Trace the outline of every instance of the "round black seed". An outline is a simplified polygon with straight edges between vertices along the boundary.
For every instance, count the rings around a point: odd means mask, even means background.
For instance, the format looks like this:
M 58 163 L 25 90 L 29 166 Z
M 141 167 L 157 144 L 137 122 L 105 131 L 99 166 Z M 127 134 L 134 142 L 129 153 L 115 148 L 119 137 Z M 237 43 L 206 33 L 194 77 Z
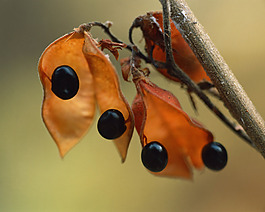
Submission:
M 221 144 L 217 142 L 211 142 L 203 147 L 202 154 L 202 159 L 206 167 L 207 167 L 212 170 L 218 171 L 222 169 L 226 166 L 228 158 L 227 156 L 227 152 L 224 146 Z
M 109 109 L 102 114 L 98 121 L 97 127 L 99 132 L 101 136 L 107 139 L 115 139 L 119 137 L 125 132 L 127 128 L 125 124 L 125 120 L 122 113 L 118 110 L 114 109 Z
M 141 153 L 141 159 L 144 166 L 149 170 L 153 172 L 159 172 L 163 170 L 166 166 L 168 162 L 168 156 L 167 151 L 164 146 L 159 143 L 160 142 L 153 141 L 144 146 Z
M 78 77 L 76 73 L 71 67 L 64 65 L 65 66 L 60 66 L 55 69 L 52 75 L 51 84 L 52 82 L 52 88 L 51 88 L 54 94 L 58 97 L 64 100 L 67 100 L 72 98 L 77 94 L 79 87 L 79 81 Z

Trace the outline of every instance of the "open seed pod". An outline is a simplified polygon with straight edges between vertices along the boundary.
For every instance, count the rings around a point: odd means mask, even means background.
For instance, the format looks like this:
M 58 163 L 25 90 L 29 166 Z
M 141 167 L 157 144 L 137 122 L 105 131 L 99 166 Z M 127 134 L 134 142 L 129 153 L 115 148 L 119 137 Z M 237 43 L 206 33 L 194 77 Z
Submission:
M 97 47 L 97 43 L 85 29 L 80 27 L 58 39 L 48 46 L 40 58 L 38 67 L 39 71 L 39 75 L 44 89 L 44 98 L 42 108 L 42 115 L 45 125 L 58 146 L 60 154 L 63 157 L 85 134 L 91 125 L 94 117 L 96 101 L 100 109 L 101 113 L 109 109 L 117 109 L 122 113 L 126 121 L 126 130 L 121 137 L 114 140 L 114 142 L 119 151 L 123 161 L 125 160 L 129 144 L 133 131 L 134 121 L 132 112 L 126 100 L 121 92 L 116 71 L 106 55 Z M 58 71 L 58 67 L 63 67 L 63 74 Z M 73 88 L 70 86 L 74 80 L 76 84 Z
M 160 88 L 144 77 L 134 80 L 137 90 L 137 94 L 133 102 L 132 107 L 135 119 L 135 126 L 138 133 L 143 147 L 149 143 L 155 141 L 161 144 L 166 149 L 168 156 L 168 161 L 166 166 L 161 172 L 152 172 L 153 174 L 158 175 L 173 177 L 192 178 L 192 168 L 201 169 L 204 165 L 201 156 L 201 151 L 205 145 L 213 141 L 213 135 L 195 120 L 190 118 L 182 109 L 178 100 L 173 94 Z

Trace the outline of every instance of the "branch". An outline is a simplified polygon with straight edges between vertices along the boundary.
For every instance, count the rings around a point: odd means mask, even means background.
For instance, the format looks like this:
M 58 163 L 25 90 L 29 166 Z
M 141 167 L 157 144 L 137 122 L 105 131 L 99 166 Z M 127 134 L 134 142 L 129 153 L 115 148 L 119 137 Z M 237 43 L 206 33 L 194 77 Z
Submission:
M 110 28 L 112 25 L 112 23 L 108 21 L 104 24 L 100 22 L 92 22 L 85 24 L 81 25 L 82 28 L 87 30 L 88 31 L 90 30 L 92 26 L 98 26 L 102 28 L 106 34 L 110 37 L 113 42 L 122 43 L 126 44 L 124 42 L 120 40 L 115 36 L 111 33 Z M 144 60 L 145 60 L 146 63 L 150 63 L 151 62 L 149 58 L 148 58 L 140 51 L 139 50 L 136 54 L 136 55 Z M 127 44 L 126 45 L 126 49 L 129 49 L 127 50 L 132 51 L 132 46 Z
M 167 62 L 172 64 L 175 74 L 178 69 L 172 57 L 172 52 L 168 51 L 168 50 L 172 50 L 170 36 L 166 32 L 165 24 L 169 25 L 169 15 L 177 28 L 191 48 L 218 90 L 222 99 L 232 115 L 241 125 L 249 136 L 258 150 L 263 156 L 265 159 L 265 125 L 264 121 L 255 108 L 253 104 L 231 71 L 203 28 L 195 17 L 190 9 L 184 0 L 160 0 L 163 7 L 164 27 L 165 44 L 167 48 Z M 191 82 L 183 82 L 186 84 Z M 196 89 L 196 85 L 193 90 Z M 185 80 L 185 78 L 181 80 Z

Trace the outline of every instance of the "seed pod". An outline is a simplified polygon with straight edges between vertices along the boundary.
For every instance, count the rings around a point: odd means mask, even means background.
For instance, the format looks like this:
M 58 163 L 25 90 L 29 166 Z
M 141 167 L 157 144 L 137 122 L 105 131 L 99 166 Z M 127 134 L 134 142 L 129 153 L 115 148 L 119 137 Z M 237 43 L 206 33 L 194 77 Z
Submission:
M 163 33 L 163 16 L 161 12 L 151 12 L 146 15 L 137 17 L 134 22 L 132 27 L 140 27 L 142 31 L 146 42 L 145 47 L 146 51 L 150 57 L 157 61 L 166 62 L 166 57 L 164 44 Z M 177 29 L 175 24 L 170 19 L 171 35 L 173 54 L 176 63 L 191 79 L 197 83 L 204 80 L 210 81 L 210 79 L 207 75 L 202 66 L 191 49 Z M 179 82 L 179 80 L 169 75 L 166 69 L 158 68 L 157 69 L 159 72 L 168 78 L 173 80 Z
M 86 58 L 92 74 L 94 83 L 94 87 L 97 101 L 99 108 L 102 113 L 109 109 L 115 109 L 120 111 L 123 115 L 126 121 L 126 130 L 121 137 L 114 140 L 114 142 L 120 154 L 123 162 L 125 160 L 127 153 L 128 148 L 132 135 L 134 127 L 134 119 L 132 111 L 127 101 L 123 95 L 120 89 L 118 78 L 116 71 L 114 67 L 111 63 L 106 55 L 102 51 L 97 48 L 95 40 L 91 38 L 90 34 L 84 31 L 85 41 L 83 48 L 83 52 Z
M 125 160 L 129 144 L 133 131 L 134 121 L 131 109 L 121 92 L 119 85 L 118 78 L 115 69 L 109 60 L 99 48 L 98 50 L 97 43 L 88 32 L 84 31 L 84 28 L 80 26 L 72 32 L 60 38 L 49 45 L 40 58 L 38 67 L 40 77 L 44 90 L 44 97 L 42 110 L 42 114 L 45 124 L 56 143 L 62 157 L 82 138 L 92 123 L 95 111 L 95 103 L 98 103 L 101 113 L 109 109 L 117 109 L 123 114 L 126 121 L 126 130 L 121 137 L 117 138 L 114 142 L 119 151 L 123 161 Z M 70 98 L 60 98 L 56 95 L 57 91 L 52 91 L 52 76 L 57 67 L 72 67 L 78 78 L 78 92 L 74 88 L 75 95 Z
M 158 87 L 147 79 L 142 77 L 141 77 L 134 81 L 137 89 L 137 95 L 133 102 L 132 108 L 135 118 L 135 126 L 140 138 L 143 147 L 152 141 L 159 141 L 167 151 L 168 155 L 168 163 L 164 170 L 160 172 L 151 172 L 157 175 L 176 177 L 192 178 L 192 167 L 199 169 L 204 166 L 203 162 L 201 158 L 201 153 L 203 146 L 213 141 L 213 135 L 196 121 L 190 118 L 182 109 L 176 97 L 171 93 Z
M 42 116 L 45 124 L 51 135 L 55 141 L 59 149 L 60 154 L 62 157 L 84 136 L 92 122 L 95 111 L 95 92 L 93 88 L 93 78 L 86 59 L 82 51 L 84 43 L 84 36 L 80 33 L 73 32 L 60 38 L 49 45 L 43 53 L 39 61 L 38 70 L 39 68 L 39 74 L 44 90 L 44 98 L 42 108 Z M 79 80 L 79 89 L 76 95 L 72 99 L 66 100 L 57 97 L 52 90 L 52 76 L 55 70 L 62 66 L 69 66 L 74 70 Z

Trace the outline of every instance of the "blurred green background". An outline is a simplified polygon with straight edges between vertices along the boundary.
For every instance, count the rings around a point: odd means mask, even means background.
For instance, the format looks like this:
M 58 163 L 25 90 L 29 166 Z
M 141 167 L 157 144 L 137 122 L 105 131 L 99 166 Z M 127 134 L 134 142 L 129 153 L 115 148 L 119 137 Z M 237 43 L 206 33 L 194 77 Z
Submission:
M 130 212 L 155 211 L 255 211 L 265 211 L 265 167 L 264 159 L 226 127 L 198 100 L 199 116 L 196 117 L 215 134 L 216 140 L 221 142 L 226 146 L 229 156 L 228 166 L 222 171 L 217 173 L 206 169 L 200 172 L 195 172 L 193 181 L 155 177 L 145 170 L 140 161 L 140 143 L 135 132 L 125 164 L 121 164 L 119 156 L 113 144 L 102 139 L 93 125 L 86 137 L 62 160 L 59 156 L 57 148 L 43 124 L 41 117 L 42 88 L 38 78 L 37 67 L 38 58 L 47 45 L 57 38 L 83 23 L 93 21 L 113 21 L 112 31 L 123 41 L 128 42 L 128 30 L 134 18 L 149 11 L 162 9 L 158 0 L 135 0 L 131 1 L 121 0 L 80 0 L 72 1 L 48 0 L 44 1 L 32 0 L 0 0 L 0 21 L 1 25 L 0 44 L 0 55 L 1 73 L 0 82 L 1 98 L 0 111 L 1 115 L 0 134 L 0 211 L 29 212 L 45 212 L 122 211 Z M 218 0 L 188 0 L 189 4 L 230 66 L 263 117 L 265 117 L 264 97 L 265 85 L 264 81 L 265 73 L 265 1 L 232 0 L 228 1 Z M 175 92 L 185 110 L 195 117 L 186 94 L 177 85 L 168 81 L 153 71 L 150 77 L 162 87 Z M 135 92 L 134 85 L 121 81 L 123 92 L 131 103 Z M 102 38 L 104 36 L 100 29 L 92 30 L 94 37 Z M 128 56 L 126 49 L 120 56 Z

